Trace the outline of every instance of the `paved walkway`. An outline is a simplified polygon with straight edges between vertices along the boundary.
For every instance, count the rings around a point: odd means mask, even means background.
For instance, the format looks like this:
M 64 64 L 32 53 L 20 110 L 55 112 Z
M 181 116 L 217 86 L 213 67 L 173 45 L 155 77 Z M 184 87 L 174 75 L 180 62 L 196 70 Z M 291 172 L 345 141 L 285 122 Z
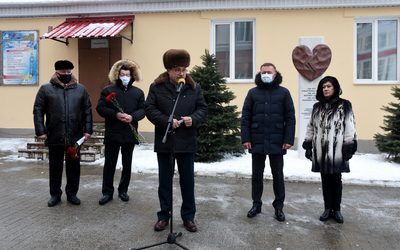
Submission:
M 346 222 L 342 225 L 330 221 L 323 223 L 318 220 L 323 206 L 320 184 L 296 183 L 286 183 L 285 223 L 279 223 L 273 217 L 273 210 L 270 204 L 272 200 L 272 181 L 266 181 L 265 188 L 263 212 L 253 219 L 247 219 L 246 214 L 251 205 L 250 190 L 250 180 L 224 177 L 196 177 L 196 198 L 198 212 L 196 218 L 199 229 L 198 233 L 189 233 L 183 227 L 179 216 L 180 202 L 180 190 L 175 179 L 174 231 L 184 233 L 177 242 L 191 249 L 363 249 L 399 249 L 400 221 L 400 188 L 391 188 L 344 185 L 342 212 Z M 158 208 L 157 187 L 157 175 L 133 175 L 129 192 L 131 199 L 127 204 L 114 197 L 113 201 L 103 206 L 98 205 L 101 190 L 102 166 L 82 166 L 82 172 L 80 190 L 78 194 L 82 201 L 80 206 L 69 205 L 63 195 L 61 204 L 52 208 L 47 208 L 48 192 L 48 171 L 47 162 L 37 161 L 9 161 L 4 157 L 6 153 L 0 153 L 0 249 L 127 249 L 140 247 L 167 240 L 168 231 L 154 233 L 153 228 Z M 151 249 L 180 249 L 175 244 L 167 244 Z M 115 184 L 121 174 L 117 170 Z

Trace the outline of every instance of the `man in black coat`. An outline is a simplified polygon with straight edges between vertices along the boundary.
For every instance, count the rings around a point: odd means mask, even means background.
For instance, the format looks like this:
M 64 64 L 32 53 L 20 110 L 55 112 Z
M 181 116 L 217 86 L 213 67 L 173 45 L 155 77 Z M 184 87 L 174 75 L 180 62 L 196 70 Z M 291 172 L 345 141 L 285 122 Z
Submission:
M 200 85 L 195 83 L 193 79 L 187 73 L 187 68 L 190 63 L 190 54 L 185 50 L 178 50 L 172 49 L 165 52 L 163 59 L 164 65 L 167 71 L 163 73 L 151 84 L 148 96 L 145 104 L 146 116 L 155 126 L 155 141 L 154 148 L 157 154 L 159 173 L 159 185 L 158 192 L 161 210 L 158 213 L 158 220 L 154 227 L 155 231 L 161 231 L 167 228 L 170 219 L 172 186 L 174 171 L 175 159 L 177 162 L 183 203 L 181 207 L 181 216 L 184 226 L 188 231 L 193 232 L 197 231 L 197 227 L 194 220 L 196 210 L 194 192 L 194 157 L 197 147 L 197 129 L 206 118 L 207 114 L 207 105 L 201 91 Z M 171 128 L 167 135 L 165 143 L 162 141 L 169 122 L 169 117 L 172 112 L 174 104 L 179 94 L 179 97 L 172 121 L 170 121 Z
M 283 210 L 285 196 L 285 192 L 283 170 L 283 155 L 286 154 L 287 149 L 291 148 L 294 142 L 295 128 L 295 112 L 293 102 L 289 91 L 285 88 L 280 86 L 283 78 L 272 63 L 265 63 L 260 67 L 260 71 L 255 78 L 256 87 L 250 89 L 247 95 L 243 106 L 241 122 L 241 137 L 244 148 L 249 150 L 252 155 L 252 193 L 253 205 L 247 215 L 250 219 L 261 212 L 262 201 L 261 200 L 263 189 L 263 176 L 265 165 L 266 155 L 268 155 L 273 179 L 273 187 L 275 198 L 273 202 L 273 206 L 275 210 L 275 218 L 279 221 L 284 221 L 285 217 Z
M 105 148 L 105 160 L 103 172 L 102 196 L 99 201 L 99 205 L 103 205 L 112 200 L 114 189 L 113 185 L 116 166 L 120 149 L 122 157 L 122 173 L 118 188 L 118 195 L 121 200 L 126 202 L 130 199 L 127 193 L 131 177 L 131 173 L 132 157 L 135 144 L 139 144 L 139 139 L 137 131 L 139 121 L 145 117 L 144 104 L 144 94 L 142 90 L 132 84 L 140 79 L 140 72 L 139 67 L 135 62 L 128 60 L 120 60 L 113 65 L 109 73 L 109 79 L 111 84 L 104 88 L 101 93 L 96 109 L 100 116 L 105 117 L 105 136 L 104 140 Z
M 33 110 L 35 131 L 37 138 L 44 140 L 49 150 L 49 171 L 50 193 L 51 197 L 48 203 L 49 208 L 56 205 L 61 201 L 62 190 L 61 189 L 64 157 L 65 154 L 67 183 L 65 189 L 68 201 L 72 204 L 79 205 L 81 200 L 76 196 L 79 188 L 80 171 L 79 148 L 77 148 L 77 154 L 71 155 L 67 153 L 67 149 L 74 147 L 76 143 L 80 138 L 84 137 L 84 140 L 88 140 L 93 132 L 92 125 L 92 121 L 91 104 L 88 93 L 84 86 L 78 83 L 76 78 L 72 73 L 73 65 L 70 61 L 64 60 L 60 60 L 55 63 L 55 72 L 48 83 L 41 86 L 36 96 Z

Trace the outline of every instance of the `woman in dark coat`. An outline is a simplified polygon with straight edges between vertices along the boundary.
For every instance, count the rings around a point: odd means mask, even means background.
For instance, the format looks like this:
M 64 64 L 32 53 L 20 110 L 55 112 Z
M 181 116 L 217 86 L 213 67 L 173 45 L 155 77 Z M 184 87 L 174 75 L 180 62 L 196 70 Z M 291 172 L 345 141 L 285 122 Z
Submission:
M 151 84 L 146 102 L 146 116 L 155 126 L 155 139 L 154 150 L 157 154 L 159 174 L 159 185 L 158 192 L 161 210 L 157 214 L 158 220 L 154 226 L 154 231 L 161 231 L 167 228 L 171 214 L 170 214 L 172 206 L 170 199 L 172 194 L 172 183 L 174 172 L 175 159 L 178 167 L 182 197 L 181 216 L 184 226 L 188 231 L 193 232 L 197 231 L 197 227 L 194 221 L 195 213 L 196 212 L 194 190 L 194 155 L 197 149 L 197 129 L 206 118 L 207 114 L 207 105 L 204 98 L 199 84 L 195 83 L 186 70 L 190 63 L 190 54 L 185 50 L 178 50 L 172 49 L 165 52 L 163 59 L 164 65 L 167 71 L 163 73 Z M 172 112 L 174 104 L 177 99 L 179 93 L 180 93 L 173 119 L 169 121 L 169 117 Z M 169 122 L 171 126 L 165 141 L 163 139 Z
M 103 205 L 113 199 L 113 194 L 114 190 L 113 183 L 119 152 L 121 150 L 123 168 L 118 189 L 119 196 L 122 201 L 128 201 L 129 197 L 127 193 L 131 175 L 132 156 L 135 144 L 139 143 L 137 135 L 138 122 L 145 117 L 144 104 L 144 94 L 142 90 L 132 84 L 140 79 L 140 73 L 139 66 L 131 60 L 120 60 L 113 65 L 109 73 L 110 84 L 102 90 L 96 109 L 100 116 L 105 117 L 105 136 L 104 140 L 105 148 L 105 158 L 102 189 L 103 197 L 99 200 L 99 204 Z M 111 93 L 115 94 L 115 98 L 123 112 L 117 108 L 115 104 L 110 101 Z M 133 126 L 135 131 L 131 131 Z
M 337 223 L 343 223 L 343 217 L 340 211 L 340 207 L 342 194 L 342 189 L 341 172 L 350 172 L 349 165 L 349 160 L 355 152 L 357 148 L 355 121 L 351 103 L 347 100 L 338 97 L 342 92 L 338 81 L 335 77 L 329 76 L 325 76 L 319 83 L 317 89 L 316 98 L 318 102 L 314 104 L 310 121 L 308 125 L 305 140 L 302 147 L 306 150 L 305 156 L 312 161 L 312 172 L 321 172 L 321 177 L 323 194 L 325 210 L 320 217 L 320 221 L 325 221 L 332 217 Z

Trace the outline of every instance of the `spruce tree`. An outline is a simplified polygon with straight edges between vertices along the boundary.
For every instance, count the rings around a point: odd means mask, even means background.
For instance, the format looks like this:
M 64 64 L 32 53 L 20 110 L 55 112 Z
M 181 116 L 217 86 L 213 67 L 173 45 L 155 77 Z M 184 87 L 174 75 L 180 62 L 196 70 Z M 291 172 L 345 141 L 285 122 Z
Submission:
M 377 133 L 374 137 L 376 142 L 376 145 L 379 150 L 380 151 L 388 154 L 388 158 L 393 160 L 396 162 L 400 162 L 400 87 L 394 87 L 392 89 L 393 93 L 391 94 L 399 101 L 396 103 L 392 102 L 387 105 L 389 106 L 383 106 L 382 110 L 388 112 L 389 114 L 384 116 L 384 126 L 380 126 L 385 132 L 385 134 L 381 134 Z
M 198 151 L 195 157 L 196 162 L 214 162 L 222 159 L 227 155 L 231 155 L 238 156 L 244 153 L 240 139 L 240 123 L 239 112 L 237 112 L 237 106 L 229 104 L 235 97 L 232 91 L 229 91 L 226 85 L 226 81 L 223 76 L 218 70 L 217 60 L 215 56 L 211 54 L 206 50 L 204 55 L 201 57 L 203 66 L 195 66 L 190 73 L 194 80 L 200 84 L 203 92 L 204 97 L 208 105 L 208 116 L 206 121 L 199 129 L 198 134 Z

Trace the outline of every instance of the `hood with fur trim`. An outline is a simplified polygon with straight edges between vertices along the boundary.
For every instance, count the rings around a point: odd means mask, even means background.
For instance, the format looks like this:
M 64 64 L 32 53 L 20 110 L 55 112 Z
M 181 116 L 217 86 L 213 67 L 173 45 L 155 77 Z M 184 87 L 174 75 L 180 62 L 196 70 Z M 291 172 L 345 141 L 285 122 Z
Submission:
M 154 80 L 154 84 L 160 84 L 166 82 L 170 82 L 168 72 L 165 72 L 161 74 Z M 189 86 L 193 89 L 197 88 L 196 87 L 196 83 L 193 79 L 189 74 L 186 74 L 185 82 L 186 82 L 185 84 Z
M 255 83 L 258 87 L 263 88 L 271 88 L 279 86 L 282 82 L 282 74 L 281 76 L 280 72 L 276 71 L 276 75 L 273 81 L 270 83 L 269 84 L 262 82 L 261 77 L 261 73 L 257 73 L 255 77 Z
M 114 64 L 110 70 L 108 77 L 111 83 L 115 84 L 119 78 L 119 72 L 121 68 L 123 65 L 127 65 L 130 70 L 131 70 L 132 74 L 132 78 L 135 81 L 140 81 L 141 79 L 141 73 L 139 65 L 133 61 L 125 59 L 121 60 L 120 60 L 115 63 Z M 133 82 L 132 80 L 130 81 Z

